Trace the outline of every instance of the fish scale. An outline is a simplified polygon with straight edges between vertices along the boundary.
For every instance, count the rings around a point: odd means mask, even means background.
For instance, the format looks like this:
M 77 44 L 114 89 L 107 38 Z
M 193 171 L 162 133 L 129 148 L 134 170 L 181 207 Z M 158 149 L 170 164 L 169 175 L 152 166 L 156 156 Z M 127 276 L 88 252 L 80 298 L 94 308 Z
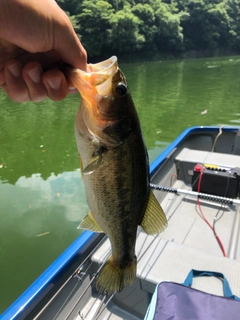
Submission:
M 147 152 L 141 130 L 139 119 L 127 85 L 126 78 L 118 67 L 117 58 L 113 57 L 103 62 L 88 66 L 87 72 L 75 69 L 68 69 L 67 74 L 72 85 L 78 88 L 82 97 L 80 109 L 77 113 L 75 121 L 75 131 L 81 166 L 82 176 L 84 181 L 87 201 L 90 209 L 88 215 L 84 218 L 79 227 L 97 232 L 103 232 L 107 234 L 110 240 L 112 249 L 112 256 L 105 264 L 97 280 L 96 286 L 100 292 L 110 294 L 121 291 L 124 287 L 131 284 L 135 280 L 137 263 L 135 253 L 136 236 L 138 224 L 149 234 L 157 233 L 163 230 L 167 224 L 165 215 L 150 188 L 149 165 Z
M 93 189 L 89 188 L 89 192 L 87 195 L 89 206 L 96 215 L 96 220 L 99 225 L 103 225 L 103 231 L 108 234 L 114 249 L 113 253 L 114 257 L 126 256 L 128 252 L 131 252 L 130 262 L 134 257 L 135 242 L 137 226 L 140 222 L 139 211 L 145 195 L 147 191 L 147 182 L 144 174 L 140 176 L 135 174 L 134 165 L 126 165 L 130 150 L 126 142 L 126 147 L 124 144 L 116 150 L 114 150 L 107 155 L 103 161 L 102 168 L 97 169 L 94 174 L 87 177 L 85 177 L 86 185 L 94 185 Z M 136 153 L 136 163 L 139 158 L 141 159 L 140 147 Z M 124 244 L 123 239 L 128 239 L 127 243 Z M 113 244 L 123 242 L 121 246 Z M 142 185 L 143 188 L 139 190 L 138 185 Z M 94 199 L 98 200 L 96 203 L 92 203 Z M 142 181 L 145 177 L 145 183 L 142 183 Z M 132 225 L 136 226 L 133 231 Z M 117 223 L 117 221 L 121 221 L 123 223 Z M 115 157 L 111 156 L 113 152 Z M 138 188 L 134 188 L 134 184 Z M 143 173 L 145 168 L 143 168 Z M 94 198 L 92 196 L 94 193 Z

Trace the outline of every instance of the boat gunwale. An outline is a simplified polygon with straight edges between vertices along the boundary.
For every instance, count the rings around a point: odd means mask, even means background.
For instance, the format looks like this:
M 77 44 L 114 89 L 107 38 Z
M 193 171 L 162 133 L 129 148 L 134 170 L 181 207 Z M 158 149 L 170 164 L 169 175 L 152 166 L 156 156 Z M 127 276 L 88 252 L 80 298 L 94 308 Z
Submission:
M 184 141 L 189 136 L 194 133 L 205 131 L 214 132 L 218 132 L 220 127 L 221 126 L 194 126 L 186 129 L 165 149 L 163 151 L 150 165 L 150 177 L 152 178 L 156 173 L 159 169 L 161 165 L 165 162 L 170 153 Z M 239 128 L 240 127 L 234 126 L 222 126 L 222 131 L 225 132 L 237 132 Z
M 100 236 L 97 234 L 89 231 L 84 231 L 51 265 L 15 300 L 0 316 L 0 320 L 14 320 L 21 316 L 22 312 L 26 311 L 26 308 L 30 308 L 30 313 L 32 309 L 31 306 L 44 290 L 61 272 L 72 259 L 77 255 L 82 254 L 83 249 L 86 250 L 86 246 L 89 248 L 94 241 Z M 186 129 L 153 161 L 150 165 L 150 176 L 153 177 L 172 151 L 177 147 L 189 136 L 194 133 L 205 131 L 214 132 L 218 132 L 220 127 L 221 126 L 194 126 Z M 240 129 L 236 126 L 225 126 L 221 128 L 223 131 L 236 132 Z

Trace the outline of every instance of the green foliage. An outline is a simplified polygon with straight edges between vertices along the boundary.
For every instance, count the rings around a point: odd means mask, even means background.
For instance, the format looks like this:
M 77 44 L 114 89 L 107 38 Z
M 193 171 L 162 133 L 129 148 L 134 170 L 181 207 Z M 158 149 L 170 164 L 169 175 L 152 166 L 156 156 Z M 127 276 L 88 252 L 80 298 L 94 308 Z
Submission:
M 81 40 L 89 55 L 90 56 L 99 56 L 103 54 L 106 48 L 110 45 L 111 25 L 111 21 L 114 11 L 111 5 L 106 1 L 92 1 L 84 0 L 81 5 L 81 12 L 77 16 L 79 27 L 80 36 Z
M 143 36 L 144 41 L 146 47 L 151 47 L 151 44 L 153 44 L 153 40 L 155 35 L 157 31 L 157 27 L 155 25 L 155 14 L 153 9 L 149 4 L 145 4 L 139 3 L 132 7 L 132 12 L 134 16 L 138 17 L 138 24 L 139 34 Z
M 240 0 L 228 0 L 230 1 L 225 1 L 226 9 L 229 19 L 229 25 L 230 29 L 229 34 L 231 38 L 231 44 L 234 49 L 239 51 L 240 49 Z
M 112 16 L 111 23 L 111 36 L 112 50 L 115 50 L 116 54 L 119 53 L 124 53 L 138 50 L 142 48 L 145 41 L 144 36 L 140 34 L 139 29 L 140 19 L 132 13 L 130 9 L 124 9 L 117 12 Z
M 76 14 L 79 13 L 80 7 L 83 1 L 81 0 L 56 0 L 56 1 L 61 8 L 71 16 Z
M 107 57 L 111 54 L 120 54 L 124 55 L 141 52 L 157 52 L 161 54 L 169 54 L 177 55 L 191 51 L 213 54 L 219 51 L 238 53 L 240 52 L 240 0 L 120 0 L 95 0 L 91 1 L 85 0 L 57 0 L 58 4 L 66 11 L 70 18 L 75 29 L 87 51 L 90 58 L 103 56 Z
M 184 30 L 185 44 L 185 49 L 198 50 L 213 50 L 219 48 L 227 47 L 230 45 L 229 40 L 229 19 L 224 2 L 214 1 L 198 0 L 191 0 L 187 2 L 184 8 L 189 15 L 188 18 L 183 21 L 182 25 Z
M 155 17 L 155 23 L 157 30 L 154 41 L 155 41 L 156 45 L 159 49 L 167 52 L 171 51 L 175 52 L 181 50 L 181 44 L 183 39 L 182 28 L 180 25 L 181 15 L 177 13 L 173 13 L 173 7 L 170 6 L 160 1 L 156 1 L 155 6 L 156 6 Z

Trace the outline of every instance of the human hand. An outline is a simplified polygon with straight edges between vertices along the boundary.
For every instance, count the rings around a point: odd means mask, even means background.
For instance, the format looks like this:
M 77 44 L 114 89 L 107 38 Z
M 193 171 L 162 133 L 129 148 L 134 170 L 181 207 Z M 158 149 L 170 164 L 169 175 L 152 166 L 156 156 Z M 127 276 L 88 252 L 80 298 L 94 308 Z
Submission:
M 86 66 L 87 57 L 86 53 L 73 29 L 69 19 L 65 13 L 59 7 L 54 0 L 32 0 L 28 1 L 22 0 L 0 0 L 0 86 L 5 93 L 13 100 L 19 102 L 24 102 L 30 100 L 37 102 L 43 100 L 48 96 L 55 101 L 64 99 L 69 92 L 75 92 L 75 90 L 69 90 L 69 85 L 64 73 L 58 68 L 58 63 L 65 62 L 72 65 L 77 68 L 85 70 Z

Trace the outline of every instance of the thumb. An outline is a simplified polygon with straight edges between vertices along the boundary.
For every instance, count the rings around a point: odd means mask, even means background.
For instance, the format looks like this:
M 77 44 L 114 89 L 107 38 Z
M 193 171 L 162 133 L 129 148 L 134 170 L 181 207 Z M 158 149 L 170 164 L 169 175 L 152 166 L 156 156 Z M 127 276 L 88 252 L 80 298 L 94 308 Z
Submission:
M 59 54 L 62 60 L 76 68 L 78 68 L 85 71 L 87 67 L 87 55 L 86 51 L 80 41 L 72 26 L 70 20 L 64 12 L 65 17 L 62 21 L 61 27 L 55 29 L 56 34 L 54 36 L 54 43 L 53 47 Z

